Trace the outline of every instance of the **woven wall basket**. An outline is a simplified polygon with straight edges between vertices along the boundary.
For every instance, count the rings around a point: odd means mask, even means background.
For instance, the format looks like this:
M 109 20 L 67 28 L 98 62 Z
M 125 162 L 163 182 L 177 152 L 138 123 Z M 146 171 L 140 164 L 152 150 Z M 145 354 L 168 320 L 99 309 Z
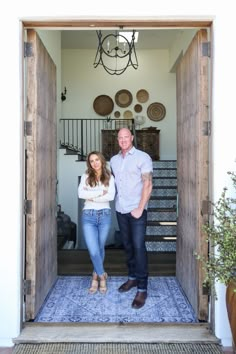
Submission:
M 166 115 L 166 111 L 165 106 L 161 103 L 157 102 L 153 102 L 155 103 L 150 104 L 147 109 L 147 116 L 153 121 L 158 121 L 162 120 L 165 116 Z
M 114 106 L 114 102 L 113 102 L 112 98 L 107 95 L 100 95 L 95 98 L 93 105 L 94 111 L 98 114 L 102 116 L 106 116 L 110 114 L 113 110 Z

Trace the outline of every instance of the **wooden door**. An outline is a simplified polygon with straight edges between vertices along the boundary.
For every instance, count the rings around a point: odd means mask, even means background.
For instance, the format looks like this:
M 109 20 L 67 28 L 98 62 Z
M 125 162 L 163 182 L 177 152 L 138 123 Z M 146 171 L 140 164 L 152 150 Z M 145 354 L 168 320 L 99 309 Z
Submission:
M 50 289 L 55 281 L 57 274 L 57 249 L 56 226 L 56 67 L 37 34 L 34 30 L 27 30 L 27 41 L 29 50 L 29 54 L 26 65 L 27 69 L 26 87 L 27 101 L 27 106 L 26 119 L 27 123 L 26 150 L 26 198 L 30 207 L 26 215 L 26 259 L 25 274 L 26 280 L 30 285 L 30 290 L 26 295 L 26 320 L 34 319 Z
M 208 133 L 203 131 L 208 122 L 208 72 L 209 58 L 203 54 L 203 49 L 207 41 L 207 30 L 200 30 L 195 36 L 177 68 L 177 169 L 178 191 L 178 210 L 177 233 L 177 256 L 176 271 L 177 277 L 181 284 L 199 319 L 203 320 L 207 320 L 208 316 L 208 299 L 207 295 L 203 295 L 202 283 L 203 279 L 203 272 L 201 267 L 194 255 L 195 250 L 202 254 L 207 255 L 207 245 L 204 241 L 205 236 L 202 230 L 202 226 L 207 219 L 207 210 L 203 207 L 207 205 L 208 195 Z

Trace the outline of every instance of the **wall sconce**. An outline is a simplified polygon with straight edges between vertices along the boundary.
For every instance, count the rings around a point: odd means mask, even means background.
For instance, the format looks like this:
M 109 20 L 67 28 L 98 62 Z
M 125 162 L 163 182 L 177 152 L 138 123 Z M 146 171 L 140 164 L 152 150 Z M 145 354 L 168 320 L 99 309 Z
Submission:
M 65 101 L 66 99 L 67 90 L 65 86 L 64 90 L 65 91 L 61 93 L 61 101 Z

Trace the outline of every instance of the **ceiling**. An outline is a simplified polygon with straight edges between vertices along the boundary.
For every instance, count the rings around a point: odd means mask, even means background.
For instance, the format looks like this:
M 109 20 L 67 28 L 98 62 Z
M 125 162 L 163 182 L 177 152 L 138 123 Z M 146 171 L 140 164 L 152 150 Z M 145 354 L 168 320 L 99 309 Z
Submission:
M 182 35 L 183 31 L 187 31 L 190 29 L 170 29 L 146 29 L 138 30 L 139 34 L 138 43 L 135 45 L 136 49 L 169 49 L 177 38 Z M 61 36 L 62 45 L 62 49 L 97 49 L 97 44 L 98 42 L 97 37 L 96 30 L 63 30 Z M 112 33 L 116 32 L 112 30 L 109 31 L 105 30 L 101 32 L 105 34 Z

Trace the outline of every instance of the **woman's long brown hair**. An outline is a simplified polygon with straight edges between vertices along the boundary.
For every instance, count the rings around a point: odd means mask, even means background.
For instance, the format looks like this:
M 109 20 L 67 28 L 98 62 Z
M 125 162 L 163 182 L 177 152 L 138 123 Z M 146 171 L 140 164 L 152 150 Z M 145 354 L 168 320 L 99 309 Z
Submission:
M 87 164 L 87 168 L 86 173 L 88 174 L 87 183 L 88 184 L 92 187 L 96 186 L 98 183 L 96 176 L 95 170 L 91 167 L 90 160 L 90 156 L 93 155 L 97 155 L 101 162 L 101 172 L 100 181 L 104 186 L 108 186 L 111 174 L 110 170 L 107 167 L 107 163 L 102 153 L 97 151 L 93 151 L 88 154 L 86 162 Z

